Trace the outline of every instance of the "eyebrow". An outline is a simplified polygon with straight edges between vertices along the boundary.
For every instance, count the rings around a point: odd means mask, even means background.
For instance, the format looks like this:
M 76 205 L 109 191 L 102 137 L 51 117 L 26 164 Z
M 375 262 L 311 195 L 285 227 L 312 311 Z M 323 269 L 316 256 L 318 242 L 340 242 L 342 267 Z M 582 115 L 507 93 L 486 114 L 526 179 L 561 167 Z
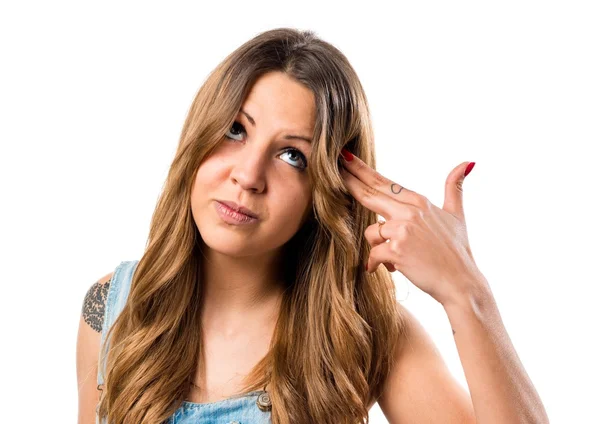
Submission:
M 287 135 L 283 137 L 287 140 L 292 139 L 296 139 L 303 140 L 309 143 L 313 143 L 311 138 L 298 135 Z M 240 109 L 240 112 L 243 113 L 252 125 L 253 126 L 255 126 L 255 122 L 252 116 L 242 109 Z

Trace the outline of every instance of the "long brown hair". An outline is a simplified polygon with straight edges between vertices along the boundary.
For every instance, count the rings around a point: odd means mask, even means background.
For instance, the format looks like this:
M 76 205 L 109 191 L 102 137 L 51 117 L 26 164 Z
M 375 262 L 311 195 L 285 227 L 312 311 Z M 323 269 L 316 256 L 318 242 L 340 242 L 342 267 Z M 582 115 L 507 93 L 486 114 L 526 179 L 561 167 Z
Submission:
M 372 167 L 376 167 L 371 120 L 366 97 L 358 77 L 345 56 L 334 46 L 318 38 L 313 31 L 279 28 L 261 33 L 241 46 L 223 60 L 210 74 L 197 93 L 184 124 L 176 153 L 152 218 L 147 245 L 133 276 L 130 292 L 124 308 L 110 329 L 101 351 L 107 362 L 104 390 L 97 414 L 111 423 L 157 423 L 167 419 L 181 404 L 198 367 L 202 363 L 200 318 L 202 253 L 199 233 L 190 209 L 191 188 L 199 165 L 224 139 L 254 81 L 267 72 L 283 72 L 312 90 L 315 96 L 317 116 L 308 172 L 313 192 L 313 212 L 302 227 L 284 246 L 286 286 L 269 351 L 246 378 L 244 392 L 262 389 L 269 383 L 272 406 L 271 420 L 276 424 L 305 423 L 368 423 L 367 405 L 378 398 L 390 369 L 404 322 L 396 303 L 395 286 L 390 274 L 382 265 L 372 275 L 365 272 L 364 265 L 370 249 L 363 232 L 377 220 L 377 215 L 360 204 L 348 193 L 340 174 L 339 154 L 344 146 Z

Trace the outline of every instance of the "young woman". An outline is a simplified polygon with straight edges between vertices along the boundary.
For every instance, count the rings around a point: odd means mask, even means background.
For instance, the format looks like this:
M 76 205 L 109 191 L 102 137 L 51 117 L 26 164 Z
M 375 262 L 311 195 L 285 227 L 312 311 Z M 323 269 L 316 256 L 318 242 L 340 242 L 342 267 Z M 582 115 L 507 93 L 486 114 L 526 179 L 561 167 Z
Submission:
M 468 243 L 461 195 L 462 181 L 474 164 L 461 163 L 448 176 L 444 209 L 437 208 L 424 197 L 375 172 L 374 142 L 367 101 L 357 75 L 342 53 L 310 32 L 281 28 L 261 33 L 228 56 L 206 79 L 191 106 L 167 180 L 153 216 L 146 250 L 140 260 L 125 261 L 91 287 L 84 302 L 78 340 L 78 376 L 80 383 L 80 422 L 117 423 L 356 423 L 368 421 L 368 410 L 377 401 L 390 423 L 441 422 L 445 423 L 544 422 L 545 412 L 502 326 L 489 286 L 475 264 Z M 471 397 L 452 377 L 427 333 L 414 317 L 397 302 L 391 273 L 397 270 L 441 303 L 449 315 L 471 393 Z

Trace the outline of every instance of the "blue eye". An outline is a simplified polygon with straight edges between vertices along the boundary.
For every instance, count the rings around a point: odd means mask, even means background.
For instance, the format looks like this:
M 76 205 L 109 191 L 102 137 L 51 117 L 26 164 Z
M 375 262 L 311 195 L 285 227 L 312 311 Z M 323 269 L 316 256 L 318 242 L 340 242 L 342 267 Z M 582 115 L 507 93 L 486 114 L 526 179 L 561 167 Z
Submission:
M 231 129 L 235 127 L 237 123 L 237 126 L 241 127 L 241 131 L 245 133 L 245 129 L 244 129 L 243 125 L 236 121 L 235 121 L 230 128 Z M 231 137 L 226 134 L 226 138 L 241 141 L 234 137 Z M 232 134 L 231 131 L 228 131 L 228 133 Z
M 292 157 L 292 161 L 301 161 L 301 166 L 291 165 L 303 172 L 308 166 L 307 160 L 304 154 L 299 150 L 295 148 L 291 147 L 287 147 L 282 154 L 291 154 Z M 230 129 L 225 135 L 225 137 L 231 140 L 237 141 L 241 141 L 241 138 L 236 137 L 241 137 L 241 133 L 246 133 L 245 129 L 243 125 L 235 120 Z M 236 131 L 231 131 L 234 127 L 238 127 Z
M 281 154 L 291 154 L 297 158 L 292 160 L 298 160 L 302 163 L 301 167 L 296 166 L 299 170 L 303 170 L 307 168 L 307 161 L 305 157 L 298 149 L 292 148 L 288 148 Z

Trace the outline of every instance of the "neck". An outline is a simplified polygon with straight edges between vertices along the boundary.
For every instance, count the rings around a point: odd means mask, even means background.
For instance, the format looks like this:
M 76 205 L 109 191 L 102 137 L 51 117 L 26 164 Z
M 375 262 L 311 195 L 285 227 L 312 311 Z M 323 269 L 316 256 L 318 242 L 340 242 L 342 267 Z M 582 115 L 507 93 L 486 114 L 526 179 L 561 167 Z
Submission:
M 215 331 L 228 337 L 232 337 L 247 332 L 249 326 L 261 328 L 274 321 L 279 310 L 279 306 L 283 295 L 284 285 L 277 264 L 281 262 L 279 252 L 268 252 L 260 256 L 233 257 L 205 248 L 203 252 L 202 277 L 202 323 L 204 331 Z

